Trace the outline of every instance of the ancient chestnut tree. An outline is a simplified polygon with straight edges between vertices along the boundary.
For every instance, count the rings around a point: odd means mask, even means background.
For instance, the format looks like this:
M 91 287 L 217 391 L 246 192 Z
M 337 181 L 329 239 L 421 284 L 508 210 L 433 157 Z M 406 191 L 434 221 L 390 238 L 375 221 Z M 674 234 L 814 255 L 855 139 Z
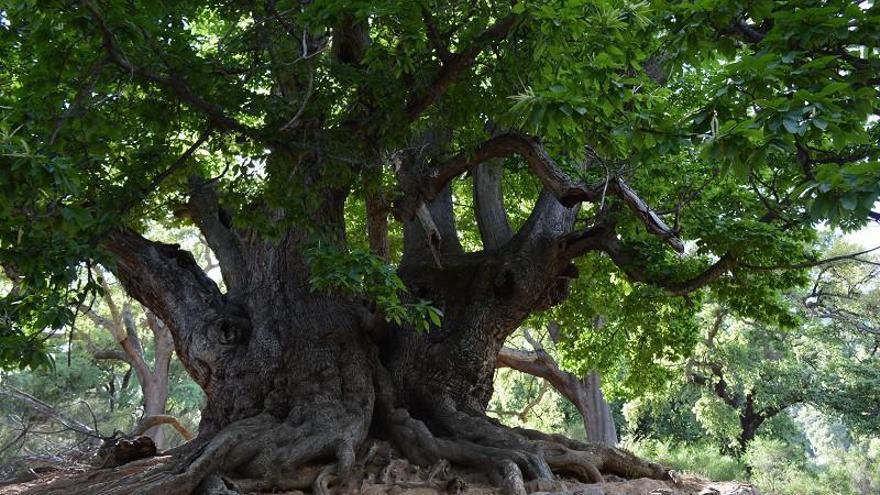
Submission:
M 780 289 L 803 281 L 814 221 L 826 219 L 851 228 L 867 221 L 877 196 L 880 14 L 872 2 L 637 2 L 621 0 L 508 2 L 282 1 L 173 2 L 84 0 L 76 2 L 8 2 L 0 9 L 1 263 L 18 276 L 3 302 L 0 363 L 40 363 L 39 332 L 72 324 L 78 306 L 101 289 L 87 269 L 93 262 L 108 266 L 127 292 L 166 324 L 180 359 L 208 396 L 197 441 L 180 464 L 104 487 L 128 494 L 133 482 L 146 493 L 237 492 L 302 485 L 305 465 L 327 462 L 316 483 L 345 485 L 357 471 L 358 451 L 371 433 L 388 439 L 412 461 L 428 465 L 441 459 L 485 469 L 508 493 L 523 493 L 523 480 L 565 472 L 592 481 L 603 471 L 630 476 L 663 476 L 663 470 L 610 448 L 501 427 L 485 418 L 496 357 L 506 337 L 532 315 L 554 312 L 611 318 L 601 335 L 626 325 L 643 332 L 621 348 L 645 369 L 692 346 L 697 335 L 688 323 L 704 291 L 711 290 L 734 310 L 764 318 L 785 317 L 772 302 Z M 212 280 L 181 247 L 153 241 L 143 235 L 155 223 L 193 225 L 206 238 L 222 269 L 222 284 Z

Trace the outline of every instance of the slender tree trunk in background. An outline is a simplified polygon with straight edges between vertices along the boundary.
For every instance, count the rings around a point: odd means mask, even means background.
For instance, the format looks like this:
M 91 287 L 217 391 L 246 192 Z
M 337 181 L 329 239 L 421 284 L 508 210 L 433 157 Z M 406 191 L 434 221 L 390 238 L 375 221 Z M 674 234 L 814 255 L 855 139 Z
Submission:
M 120 306 L 113 298 L 110 287 L 101 268 L 96 268 L 97 274 L 104 291 L 103 297 L 111 317 L 106 318 L 96 313 L 93 308 L 85 307 L 80 308 L 97 326 L 105 329 L 112 335 L 120 350 L 99 350 L 87 335 L 82 336 L 87 347 L 95 358 L 121 361 L 129 365 L 134 372 L 143 397 L 142 404 L 144 417 L 164 415 L 169 394 L 170 378 L 170 364 L 174 349 L 174 342 L 171 334 L 165 324 L 148 310 L 144 324 L 152 333 L 154 348 L 154 356 L 152 367 L 147 363 L 130 302 L 126 301 Z M 144 434 L 153 440 L 157 448 L 161 450 L 168 447 L 164 428 L 160 425 L 148 429 Z
M 583 389 L 584 393 L 583 405 L 577 407 L 583 417 L 585 429 L 588 441 L 614 446 L 618 443 L 618 439 L 614 419 L 609 405 L 605 399 L 601 389 L 601 378 L 598 372 L 593 371 L 589 373 L 583 381 L 584 385 Z
M 609 406 L 602 393 L 599 373 L 591 372 L 582 378 L 561 369 L 556 361 L 550 356 L 539 342 L 532 338 L 527 329 L 524 334 L 534 350 L 525 352 L 504 347 L 499 354 L 497 366 L 511 368 L 546 380 L 564 397 L 573 403 L 581 414 L 587 441 L 610 446 L 616 445 L 618 441 L 614 420 Z M 550 333 L 552 341 L 556 342 L 559 336 L 558 325 L 551 323 Z
M 144 413 L 145 417 L 166 415 L 166 406 L 170 391 L 170 364 L 174 349 L 174 344 L 171 334 L 162 321 L 155 317 L 152 313 L 147 313 L 146 324 L 153 334 L 155 347 L 154 354 L 153 368 L 142 384 Z M 153 439 L 158 449 L 162 450 L 167 447 L 166 432 L 160 425 L 147 430 L 145 434 Z

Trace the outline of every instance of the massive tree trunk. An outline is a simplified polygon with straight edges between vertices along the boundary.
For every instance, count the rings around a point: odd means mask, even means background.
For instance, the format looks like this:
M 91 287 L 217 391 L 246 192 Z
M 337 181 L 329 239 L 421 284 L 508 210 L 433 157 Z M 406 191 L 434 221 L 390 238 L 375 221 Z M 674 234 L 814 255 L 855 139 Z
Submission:
M 534 215 L 516 236 L 497 250 L 464 254 L 456 238 L 448 188 L 426 205 L 432 234 L 415 216 L 405 222 L 405 253 L 399 272 L 413 295 L 428 298 L 443 311 L 442 326 L 424 334 L 402 327 L 386 333 L 374 331 L 377 315 L 369 310 L 370 305 L 341 293 L 312 290 L 305 252 L 315 236 L 279 212 L 268 212 L 276 223 L 292 225 L 281 237 L 267 238 L 256 231 L 232 226 L 210 183 L 192 179 L 190 213 L 219 260 L 227 290 L 224 294 L 187 253 L 177 246 L 152 242 L 127 229 L 114 234 L 105 245 L 117 257 L 116 274 L 125 288 L 168 326 L 180 360 L 207 395 L 198 437 L 179 467 L 105 485 L 106 493 L 127 493 L 136 482 L 143 493 L 244 493 L 250 490 L 301 487 L 311 484 L 319 491 L 330 482 L 346 488 L 356 473 L 356 454 L 370 434 L 390 440 L 411 461 L 428 466 L 442 459 L 483 469 L 506 493 L 525 494 L 523 479 L 551 479 L 561 471 L 592 482 L 602 480 L 601 471 L 627 476 L 664 477 L 665 470 L 621 451 L 526 430 L 511 430 L 491 421 L 484 413 L 491 395 L 496 356 L 504 340 L 532 311 L 560 302 L 574 272 L 553 232 L 569 226 L 575 213 L 545 192 Z M 345 196 L 333 190 L 322 192 L 319 211 L 311 217 L 325 227 L 320 234 L 323 244 L 344 246 L 342 205 Z M 328 465 L 327 469 L 309 470 L 315 463 Z

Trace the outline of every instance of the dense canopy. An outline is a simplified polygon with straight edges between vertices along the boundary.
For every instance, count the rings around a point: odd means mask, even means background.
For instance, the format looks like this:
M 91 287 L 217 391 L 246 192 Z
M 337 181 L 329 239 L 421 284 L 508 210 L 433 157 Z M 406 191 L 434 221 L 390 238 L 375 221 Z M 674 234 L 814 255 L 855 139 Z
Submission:
M 44 365 L 46 335 L 75 325 L 78 309 L 102 291 L 90 267 L 105 265 L 126 290 L 169 326 L 180 360 L 208 395 L 200 434 L 206 439 L 235 424 L 259 439 L 252 420 L 266 414 L 290 428 L 291 444 L 303 441 L 301 399 L 312 397 L 308 377 L 342 394 L 317 429 L 337 429 L 332 440 L 342 475 L 372 422 L 380 421 L 394 435 L 416 435 L 429 454 L 463 463 L 480 462 L 442 440 L 495 437 L 491 444 L 534 453 L 524 439 L 483 424 L 496 354 L 507 336 L 525 322 L 559 321 L 585 367 L 622 370 L 620 387 L 633 392 L 664 378 L 664 363 L 690 354 L 700 335 L 697 314 L 706 295 L 738 315 L 785 327 L 794 321 L 781 298 L 782 291 L 807 281 L 805 270 L 819 261 L 812 247 L 820 222 L 854 230 L 880 215 L 872 209 L 880 193 L 880 9 L 873 1 L 695 1 L 559 0 L 514 2 L 160 1 L 7 1 L 0 10 L 0 263 L 10 281 L 0 306 L 0 366 Z M 195 226 L 219 259 L 222 281 L 211 279 L 184 249 L 147 239 L 155 226 Z M 314 457 L 299 451 L 245 459 L 244 453 L 207 465 L 260 478 L 272 462 L 283 473 Z M 534 457 L 510 457 L 518 472 L 540 479 L 559 467 L 547 447 Z M 499 467 L 510 492 L 518 492 L 506 463 Z

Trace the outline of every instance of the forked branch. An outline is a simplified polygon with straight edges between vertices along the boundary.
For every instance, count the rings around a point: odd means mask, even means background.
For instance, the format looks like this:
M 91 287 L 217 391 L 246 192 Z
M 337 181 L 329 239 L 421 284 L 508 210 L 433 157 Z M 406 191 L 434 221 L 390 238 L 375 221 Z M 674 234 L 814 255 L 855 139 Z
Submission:
M 511 14 L 497 21 L 480 34 L 468 45 L 458 52 L 450 54 L 442 46 L 442 41 L 431 35 L 431 29 L 429 24 L 429 38 L 433 39 L 432 43 L 440 47 L 437 57 L 444 61 L 437 74 L 428 86 L 415 94 L 406 105 L 406 114 L 409 120 L 414 120 L 444 94 L 447 90 L 465 70 L 474 64 L 477 56 L 493 42 L 503 39 L 513 29 L 519 17 Z
M 508 157 L 515 154 L 524 158 L 532 171 L 563 206 L 570 207 L 582 202 L 601 203 L 607 195 L 618 196 L 642 222 L 649 232 L 661 238 L 679 253 L 684 252 L 684 245 L 674 232 L 620 177 L 610 177 L 593 185 L 587 185 L 574 179 L 564 172 L 546 151 L 540 143 L 528 136 L 516 133 L 506 133 L 494 137 L 484 142 L 471 152 L 463 152 L 439 165 L 430 181 L 429 189 L 426 193 L 430 196 L 443 188 L 451 181 L 477 165 L 492 159 Z

